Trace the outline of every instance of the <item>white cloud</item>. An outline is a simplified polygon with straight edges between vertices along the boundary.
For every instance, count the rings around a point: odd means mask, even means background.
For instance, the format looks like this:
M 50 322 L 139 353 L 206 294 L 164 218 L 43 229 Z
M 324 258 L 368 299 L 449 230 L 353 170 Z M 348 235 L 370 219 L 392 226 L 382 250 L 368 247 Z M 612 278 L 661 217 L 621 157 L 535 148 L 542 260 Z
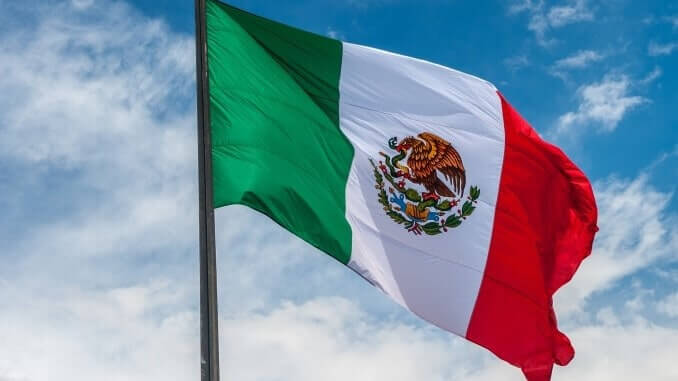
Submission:
M 84 9 L 89 7 L 93 5 L 94 1 L 95 0 L 71 0 L 72 3 L 74 7 L 75 7 L 78 9 Z
M 416 379 L 439 380 L 462 377 L 470 368 L 468 361 L 472 359 L 471 353 L 478 357 L 480 350 L 470 350 L 467 354 L 463 349 L 466 345 L 448 335 L 437 335 L 434 329 L 424 329 L 397 322 L 374 321 L 355 303 L 343 298 L 322 298 L 299 304 L 285 303 L 279 308 L 265 314 L 256 314 L 236 319 L 224 321 L 223 343 L 238 343 L 225 347 L 221 354 L 225 369 L 223 378 L 247 381 L 270 380 L 274 379 L 296 381 L 384 380 L 407 381 Z
M 547 19 L 545 15 L 541 13 L 534 13 L 531 18 L 528 24 L 528 30 L 534 32 L 538 43 L 543 46 L 549 46 L 556 42 L 556 40 L 551 38 L 546 38 L 546 33 L 550 27 Z
M 530 13 L 530 18 L 528 24 L 528 29 L 534 33 L 538 44 L 545 46 L 551 46 L 555 41 L 555 39 L 547 38 L 546 33 L 551 27 L 549 24 L 548 18 L 544 12 L 545 9 L 543 0 L 539 0 L 538 2 L 526 1 L 520 6 L 511 8 L 511 12 L 516 13 L 516 12 L 527 11 Z
M 519 55 L 504 59 L 504 64 L 509 70 L 514 71 L 527 67 L 531 64 L 529 60 L 526 55 Z
M 572 55 L 558 60 L 553 64 L 549 70 L 550 74 L 567 82 L 569 78 L 569 71 L 584 69 L 594 63 L 599 62 L 606 58 L 606 55 L 592 50 L 581 50 Z
M 659 67 L 655 67 L 654 69 L 643 78 L 638 81 L 639 84 L 643 85 L 647 85 L 653 82 L 659 78 L 663 73 L 662 69 Z
M 278 379 L 287 381 L 328 380 L 407 380 L 420 379 L 440 381 L 461 379 L 472 381 L 498 380 L 517 381 L 525 380 L 518 370 L 493 359 L 483 351 L 460 340 L 438 335 L 433 331 L 393 322 L 380 323 L 373 321 L 355 304 L 345 299 L 322 299 L 300 304 L 286 304 L 271 312 L 223 322 L 225 327 L 224 342 L 239 343 L 224 352 L 222 363 L 226 365 L 224 377 L 247 381 Z M 571 366 L 554 369 L 554 380 L 614 381 L 634 381 L 640 379 L 671 381 L 678 377 L 678 367 L 672 359 L 675 355 L 672 344 L 678 339 L 678 329 L 658 326 L 638 318 L 629 324 L 620 323 L 612 310 L 607 309 L 600 314 L 601 320 L 573 329 L 570 334 L 578 352 Z M 257 366 L 265 362 L 266 367 Z
M 525 11 L 531 11 L 538 8 L 543 6 L 543 0 L 534 1 L 532 0 L 520 0 L 522 1 L 517 1 L 510 4 L 508 9 L 510 14 L 514 14 L 519 13 Z
M 90 207 L 49 225 L 33 224 L 27 230 L 43 239 L 20 243 L 25 247 L 15 249 L 38 255 L 45 250 L 54 250 L 62 256 L 85 257 L 167 248 L 178 243 L 165 240 L 167 234 L 183 240 L 181 248 L 193 241 L 193 211 L 189 208 L 194 198 L 194 144 L 192 92 L 193 88 L 193 45 L 190 37 L 173 34 L 161 21 L 142 19 L 122 2 L 107 6 L 93 5 L 86 9 L 62 4 L 45 11 L 39 24 L 3 37 L 0 43 L 0 87 L 3 93 L 14 95 L 0 100 L 0 155 L 8 162 L 29 166 L 33 171 L 23 171 L 26 176 L 44 177 L 36 170 L 72 172 L 68 187 L 77 194 L 63 195 L 69 198 L 82 197 L 83 204 L 89 200 Z M 181 223 L 163 225 L 159 222 L 174 218 Z M 53 258 L 55 265 L 64 258 Z M 27 256 L 23 259 L 30 262 L 34 256 Z
M 671 359 L 675 356 L 675 351 L 669 343 L 678 341 L 678 330 L 651 324 L 651 323 L 640 321 L 626 325 L 603 323 L 584 326 L 573 331 L 571 337 L 576 346 L 577 354 L 572 363 L 567 367 L 554 369 L 554 380 L 588 380 L 592 381 L 607 380 L 632 381 L 642 379 L 661 381 L 670 381 L 678 378 L 678 368 Z
M 519 371 L 497 360 L 480 348 L 434 329 L 391 320 L 376 320 L 357 304 L 345 298 L 313 298 L 303 303 L 286 302 L 267 312 L 255 312 L 220 319 L 222 378 L 248 381 L 381 380 L 408 381 L 413 379 L 440 380 L 461 379 L 473 381 L 496 380 L 523 381 Z M 194 312 L 181 309 L 184 299 L 176 297 L 177 288 L 168 283 L 134 285 L 130 288 L 68 295 L 62 301 L 26 300 L 12 313 L 2 313 L 3 346 L 23 349 L 6 351 L 0 359 L 0 374 L 6 374 L 10 380 L 87 380 L 96 377 L 110 381 L 158 379 L 191 380 L 198 374 L 197 347 L 197 317 Z M 569 367 L 555 369 L 554 380 L 576 379 L 586 381 L 629 381 L 644 378 L 659 381 L 671 381 L 678 375 L 672 344 L 678 340 L 678 330 L 659 326 L 640 320 L 627 324 L 620 323 L 610 309 L 604 309 L 598 321 L 575 328 L 569 332 L 578 353 Z M 137 303 L 145 297 L 153 303 Z M 42 317 L 48 310 L 52 319 Z M 137 307 L 127 310 L 130 303 Z
M 661 23 L 667 23 L 671 25 L 672 25 L 673 29 L 674 29 L 678 28 L 678 15 L 675 15 L 659 17 L 652 15 L 646 17 L 642 20 L 644 24 L 651 25 Z
M 642 283 L 638 280 L 634 280 L 632 283 L 632 288 L 635 293 L 632 298 L 628 299 L 624 304 L 625 308 L 632 313 L 638 314 L 643 312 L 646 309 L 647 303 L 654 300 L 655 291 L 652 289 L 647 289 L 643 287 Z
M 528 24 L 528 30 L 534 32 L 538 44 L 546 47 L 556 43 L 555 39 L 547 37 L 547 33 L 551 30 L 560 28 L 570 24 L 587 21 L 593 21 L 595 17 L 594 13 L 589 7 L 586 0 L 570 0 L 558 6 L 546 7 L 544 0 L 524 0 L 512 3 L 509 7 L 509 13 L 514 14 L 524 12 L 528 12 L 530 16 Z
M 602 61 L 606 56 L 596 51 L 588 50 L 582 50 L 570 56 L 561 59 L 555 62 L 554 67 L 560 69 L 577 69 L 584 68 L 588 66 L 592 63 Z
M 663 44 L 652 41 L 648 46 L 648 55 L 653 56 L 672 55 L 673 51 L 678 49 L 678 43 L 674 42 Z
M 90 380 L 94 378 L 114 381 L 152 379 L 191 380 L 199 373 L 196 348 L 198 344 L 198 320 L 180 289 L 167 282 L 153 282 L 146 284 L 137 284 L 130 287 L 83 291 L 77 289 L 52 291 L 27 290 L 20 286 L 0 291 L 2 301 L 13 303 L 9 309 L 6 305 L 0 309 L 0 335 L 4 344 L 0 349 L 0 380 L 5 372 L 12 379 L 29 381 L 46 380 Z
M 594 188 L 599 211 L 599 231 L 596 237 L 593 253 L 584 263 L 571 282 L 556 295 L 556 309 L 566 315 L 581 312 L 589 296 L 609 288 L 618 280 L 639 270 L 652 265 L 661 259 L 678 259 L 678 217 L 668 211 L 671 194 L 660 192 L 651 185 L 646 177 L 642 175 L 633 180 L 624 180 L 613 178 L 595 184 Z
M 628 112 L 639 105 L 649 101 L 645 98 L 628 94 L 631 88 L 631 81 L 627 76 L 623 75 L 614 76 L 608 75 L 600 82 L 594 83 L 580 87 L 577 92 L 580 103 L 577 111 L 569 112 L 561 116 L 558 121 L 557 133 L 561 134 L 569 131 L 574 126 L 594 122 L 599 123 L 604 131 L 613 131 Z
M 676 292 L 667 296 L 657 304 L 657 311 L 669 317 L 674 318 L 678 318 L 678 292 Z
M 586 0 L 575 0 L 569 4 L 552 7 L 548 13 L 548 19 L 551 26 L 555 28 L 561 27 L 573 23 L 584 21 L 592 21 L 594 18 L 593 12 L 588 7 Z
M 346 299 L 322 299 L 300 304 L 288 303 L 269 313 L 225 321 L 224 342 L 239 343 L 223 352 L 222 364 L 226 364 L 224 377 L 247 381 L 278 379 L 287 381 L 326 380 L 441 380 L 460 379 L 472 381 L 499 380 L 518 381 L 524 379 L 520 372 L 503 363 L 496 361 L 478 348 L 449 337 L 437 335 L 432 331 L 394 322 L 380 323 L 370 320 L 358 306 Z M 602 320 L 573 329 L 570 335 L 576 346 L 577 354 L 571 366 L 555 369 L 554 380 L 615 381 L 633 381 L 640 379 L 671 381 L 678 375 L 678 367 L 672 359 L 674 355 L 672 343 L 678 340 L 678 330 L 659 326 L 638 319 L 628 324 L 622 324 L 614 318 L 614 313 L 609 309 L 601 314 Z M 257 366 L 265 362 L 266 367 Z
M 334 39 L 344 39 L 343 33 L 331 27 L 328 27 L 326 33 L 327 36 Z
M 672 282 L 674 283 L 678 283 L 678 271 L 667 271 L 663 269 L 659 268 L 655 269 L 654 268 L 654 272 L 659 279 L 667 282 L 668 283 Z
M 13 95 L 0 98 L 0 155 L 4 171 L 17 170 L 26 181 L 10 181 L 11 191 L 28 194 L 15 207 L 31 219 L 2 220 L 1 231 L 16 224 L 22 227 L 15 237 L 0 240 L 0 301 L 0 380 L 79 380 L 192 379 L 197 373 L 197 320 L 194 311 L 195 290 L 187 286 L 196 267 L 192 250 L 195 246 L 195 153 L 193 87 L 193 38 L 172 32 L 164 23 L 141 16 L 123 3 L 73 1 L 28 9 L 24 26 L 1 33 L 0 42 L 0 92 Z M 40 197 L 53 199 L 47 208 L 36 210 L 45 204 Z
M 673 28 L 678 28 L 678 15 L 672 15 L 674 16 L 669 16 L 665 17 L 665 20 L 672 24 Z

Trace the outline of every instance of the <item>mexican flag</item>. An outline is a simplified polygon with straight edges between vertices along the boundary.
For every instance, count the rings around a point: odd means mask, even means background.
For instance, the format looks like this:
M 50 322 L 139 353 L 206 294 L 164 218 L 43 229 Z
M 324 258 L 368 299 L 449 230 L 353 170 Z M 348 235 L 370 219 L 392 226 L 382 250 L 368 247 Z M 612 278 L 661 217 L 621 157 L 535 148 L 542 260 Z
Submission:
M 491 83 L 471 75 L 422 60 L 327 38 L 258 17 L 214 0 L 208 0 L 206 17 L 213 188 L 215 207 L 241 203 L 263 213 L 295 235 L 345 265 L 407 309 L 434 325 L 481 345 L 522 370 L 530 381 L 550 380 L 553 364 L 566 365 L 575 353 L 567 337 L 558 330 L 551 296 L 571 278 L 583 259 L 589 255 L 596 228 L 597 210 L 589 180 L 559 149 L 541 139 Z

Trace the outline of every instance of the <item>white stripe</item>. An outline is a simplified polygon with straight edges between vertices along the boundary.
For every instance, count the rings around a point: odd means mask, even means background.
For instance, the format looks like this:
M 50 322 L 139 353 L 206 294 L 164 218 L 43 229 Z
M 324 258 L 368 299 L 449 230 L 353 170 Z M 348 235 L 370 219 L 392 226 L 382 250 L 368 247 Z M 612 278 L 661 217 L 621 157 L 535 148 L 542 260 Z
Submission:
M 428 321 L 459 335 L 465 336 L 480 286 L 490 243 L 504 149 L 504 132 L 500 100 L 493 85 L 475 77 L 431 63 L 370 48 L 344 43 L 340 90 L 340 127 L 356 149 L 346 190 L 347 217 L 352 229 L 352 254 L 349 266 L 404 306 Z M 380 160 L 379 151 L 389 151 L 387 141 L 392 137 L 416 136 L 423 132 L 431 132 L 450 142 L 461 155 L 466 171 L 467 180 L 464 194 L 468 195 L 470 186 L 477 185 L 482 193 L 474 213 L 458 227 L 436 236 L 414 235 L 390 219 L 378 202 L 373 171 L 369 159 Z

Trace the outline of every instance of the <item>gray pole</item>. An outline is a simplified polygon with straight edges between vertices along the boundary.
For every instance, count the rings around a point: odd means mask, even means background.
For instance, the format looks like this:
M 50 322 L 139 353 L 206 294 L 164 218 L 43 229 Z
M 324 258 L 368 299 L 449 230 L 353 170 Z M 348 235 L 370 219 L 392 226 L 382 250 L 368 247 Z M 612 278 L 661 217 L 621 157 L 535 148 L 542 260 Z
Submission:
M 211 144 L 209 102 L 209 87 L 207 65 L 206 23 L 205 0 L 195 0 L 196 48 L 197 96 L 197 117 L 199 168 L 199 216 L 200 270 L 200 320 L 201 342 L 201 381 L 219 381 L 218 317 L 217 308 L 217 283 L 214 216 L 212 178 Z

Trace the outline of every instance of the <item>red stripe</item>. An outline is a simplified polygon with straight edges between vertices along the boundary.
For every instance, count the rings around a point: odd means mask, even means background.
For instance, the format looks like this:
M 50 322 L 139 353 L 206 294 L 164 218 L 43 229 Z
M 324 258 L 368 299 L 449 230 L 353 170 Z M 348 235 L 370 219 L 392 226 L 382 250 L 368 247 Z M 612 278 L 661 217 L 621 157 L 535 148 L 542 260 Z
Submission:
M 492 351 L 499 357 L 521 368 L 529 381 L 549 381 L 553 364 L 565 365 L 572 360 L 574 351 L 567 337 L 558 331 L 551 300 L 554 292 L 570 279 L 584 258 L 590 254 L 593 238 L 596 231 L 597 210 L 591 186 L 584 174 L 556 147 L 543 140 L 499 93 L 502 103 L 505 131 L 505 151 L 492 239 L 483 280 L 467 332 L 468 339 Z

